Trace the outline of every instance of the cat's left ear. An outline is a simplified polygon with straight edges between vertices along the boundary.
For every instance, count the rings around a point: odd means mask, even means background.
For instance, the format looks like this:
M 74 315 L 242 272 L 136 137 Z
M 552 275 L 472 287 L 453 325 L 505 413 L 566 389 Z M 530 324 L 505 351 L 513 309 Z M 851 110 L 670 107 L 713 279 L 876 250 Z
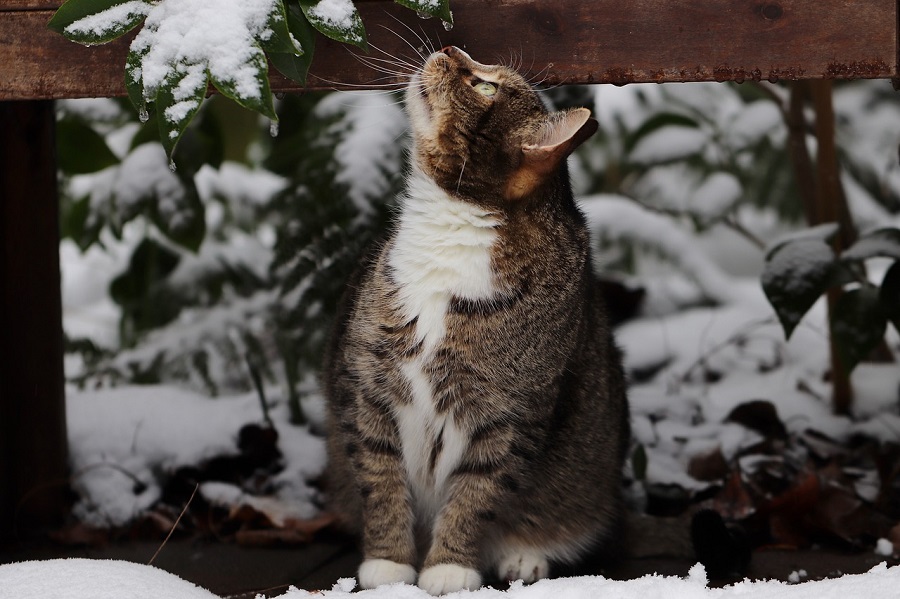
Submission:
M 590 116 L 590 111 L 585 107 L 549 114 L 536 136 L 537 142 L 521 146 L 522 159 L 518 168 L 513 172 L 506 186 L 505 195 L 507 201 L 520 199 L 533 191 L 555 172 L 560 164 L 580 145 L 598 130 L 598 122 Z

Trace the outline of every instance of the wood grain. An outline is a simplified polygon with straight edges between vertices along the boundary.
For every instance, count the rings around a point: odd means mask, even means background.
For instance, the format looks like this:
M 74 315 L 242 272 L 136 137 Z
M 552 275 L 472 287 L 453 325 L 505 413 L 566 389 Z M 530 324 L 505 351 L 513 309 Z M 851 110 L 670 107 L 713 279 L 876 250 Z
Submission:
M 433 47 L 454 43 L 482 62 L 519 61 L 526 75 L 550 84 L 709 81 L 880 78 L 897 76 L 897 1 L 889 0 L 452 0 L 456 26 L 448 33 L 436 20 L 420 20 L 410 11 L 386 0 L 360 1 L 359 5 L 372 47 L 368 55 L 319 36 L 308 89 L 361 87 L 376 87 L 385 82 L 384 76 L 353 55 L 381 57 L 377 49 L 418 63 L 413 47 L 425 48 L 417 36 L 428 40 Z M 0 9 L 0 99 L 53 98 L 124 95 L 123 72 L 128 39 L 89 49 L 70 42 L 45 27 L 54 11 L 44 9 L 49 2 L 37 0 L 5 0 Z M 300 86 L 273 73 L 273 88 L 279 91 L 298 90 Z

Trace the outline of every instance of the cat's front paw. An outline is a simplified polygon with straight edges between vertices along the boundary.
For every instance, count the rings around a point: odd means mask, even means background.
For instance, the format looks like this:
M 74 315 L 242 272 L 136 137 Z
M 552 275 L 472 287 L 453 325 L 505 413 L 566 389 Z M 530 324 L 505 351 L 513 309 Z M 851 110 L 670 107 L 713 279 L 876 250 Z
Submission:
M 481 576 L 476 570 L 455 564 L 440 564 L 424 569 L 419 577 L 418 586 L 432 595 L 440 595 L 465 589 L 474 590 L 481 586 Z
M 549 563 L 545 556 L 536 552 L 523 551 L 506 555 L 498 564 L 497 570 L 499 579 L 509 581 L 521 580 L 527 584 L 549 576 Z
M 416 571 L 411 565 L 398 563 L 390 560 L 382 559 L 365 559 L 360 566 L 358 575 L 360 587 L 364 589 L 372 589 L 382 585 L 400 582 L 411 584 L 416 582 Z

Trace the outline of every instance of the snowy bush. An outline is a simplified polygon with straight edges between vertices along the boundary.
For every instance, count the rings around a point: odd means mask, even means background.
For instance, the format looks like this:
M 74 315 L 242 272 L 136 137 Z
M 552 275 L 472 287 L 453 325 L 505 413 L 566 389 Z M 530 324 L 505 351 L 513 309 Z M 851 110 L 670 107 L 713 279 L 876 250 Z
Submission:
M 83 383 L 93 379 L 138 382 L 179 381 L 213 394 L 253 387 L 250 366 L 293 398 L 296 418 L 300 419 L 298 394 L 318 366 L 325 336 L 342 285 L 366 244 L 383 230 L 405 168 L 405 123 L 395 95 L 336 93 L 285 97 L 275 105 L 282 123 L 273 138 L 264 119 L 217 96 L 205 103 L 175 149 L 176 172 L 169 171 L 153 118 L 142 124 L 135 109 L 116 99 L 61 102 L 59 125 L 64 237 L 90 256 L 113 255 L 115 272 L 93 279 L 108 290 L 105 333 L 95 333 L 72 317 L 66 322 L 72 349 L 79 349 L 79 360 L 70 360 L 70 377 Z M 745 291 L 733 283 L 736 276 L 759 276 L 766 258 L 800 242 L 783 234 L 800 226 L 793 178 L 784 155 L 785 131 L 773 99 L 744 86 L 702 84 L 694 85 L 558 88 L 547 93 L 557 105 L 593 104 L 603 129 L 571 163 L 576 187 L 582 195 L 603 192 L 583 204 L 597 238 L 600 267 L 629 277 L 648 291 L 643 311 L 661 316 L 693 305 L 733 305 Z M 835 97 L 849 205 L 860 227 L 896 224 L 900 201 L 900 170 L 886 160 L 891 136 L 857 136 L 859 130 L 900 131 L 900 112 L 884 92 L 884 82 L 856 82 L 837 87 Z M 874 233 L 881 243 L 864 245 L 838 258 L 821 242 L 827 270 L 882 254 L 893 233 Z M 881 261 L 870 273 L 886 307 L 874 324 L 882 330 L 896 319 L 889 300 L 897 285 Z M 809 296 L 786 295 L 794 326 L 823 291 L 824 278 Z M 850 297 L 873 298 L 874 294 L 861 290 Z

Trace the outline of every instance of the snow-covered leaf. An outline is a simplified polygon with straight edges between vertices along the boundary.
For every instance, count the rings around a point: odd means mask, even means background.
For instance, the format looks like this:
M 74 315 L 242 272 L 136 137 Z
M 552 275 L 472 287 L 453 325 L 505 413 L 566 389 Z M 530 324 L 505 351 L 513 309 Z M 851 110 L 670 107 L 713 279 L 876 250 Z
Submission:
M 305 50 L 300 40 L 293 36 L 289 26 L 288 15 L 283 2 L 277 2 L 273 10 L 269 15 L 268 28 L 270 33 L 265 38 L 265 32 L 262 38 L 262 48 L 268 53 L 288 53 L 298 55 L 302 55 Z
M 887 320 L 879 299 L 879 290 L 873 286 L 868 285 L 847 291 L 840 296 L 834 306 L 832 315 L 831 328 L 843 365 L 848 372 L 852 371 L 859 362 L 867 357 L 881 341 L 885 332 Z
M 194 65 L 178 64 L 159 88 L 155 101 L 157 111 L 160 139 L 168 155 L 172 156 L 175 146 L 181 138 L 186 128 L 198 111 L 206 95 L 208 80 L 205 65 Z
M 826 243 L 830 243 L 839 230 L 838 224 L 832 222 L 810 227 L 781 236 L 772 241 L 767 247 L 766 252 L 766 259 L 769 259 L 786 244 L 802 240 L 816 240 Z
M 132 150 L 121 163 L 112 191 L 115 204 L 115 212 L 110 224 L 119 227 L 140 214 L 148 214 L 159 229 L 171 239 L 189 249 L 196 250 L 202 242 L 205 234 L 204 205 L 200 202 L 192 176 L 180 177 L 170 170 L 168 159 L 162 147 L 156 143 L 145 143 Z
M 422 15 L 440 18 L 445 23 L 453 24 L 452 14 L 449 4 L 449 0 L 395 0 L 396 3 L 411 9 Z
M 892 323 L 896 330 L 900 333 L 900 261 L 896 261 L 887 272 L 884 277 L 881 284 L 879 296 L 882 308 L 885 312 L 886 318 Z
M 700 225 L 707 225 L 718 220 L 731 210 L 740 199 L 743 191 L 739 179 L 730 173 L 719 171 L 710 174 L 693 193 L 689 208 L 691 214 Z
M 774 130 L 784 127 L 781 113 L 778 107 L 773 101 L 767 99 L 752 102 L 743 107 L 727 125 L 725 132 L 727 142 L 733 150 L 738 151 L 759 143 L 762 139 Z
M 696 120 L 682 114 L 670 112 L 664 112 L 652 116 L 648 118 L 643 123 L 627 136 L 624 147 L 626 151 L 630 152 L 644 137 L 660 129 L 672 126 L 676 127 L 697 128 L 699 126 Z
M 338 41 L 358 46 L 363 49 L 367 49 L 366 33 L 359 13 L 351 0 L 299 0 L 304 14 L 311 25 L 326 36 Z
M 840 255 L 843 260 L 864 260 L 876 257 L 884 257 L 900 260 L 900 229 L 893 227 L 885 227 L 868 232 L 863 235 L 849 248 Z
M 708 142 L 708 136 L 702 129 L 678 125 L 670 125 L 655 130 L 642 137 L 635 145 L 629 156 L 631 161 L 638 164 L 652 164 L 669 162 L 686 158 L 700 153 Z
M 136 49 L 132 44 L 126 57 L 125 72 L 125 85 L 128 96 L 132 104 L 138 112 L 140 120 L 145 121 L 148 117 L 147 100 L 144 93 L 142 62 L 144 57 L 150 50 L 150 46 L 143 46 Z
M 270 26 L 282 19 L 282 0 L 163 0 L 152 5 L 144 27 L 132 42 L 127 63 L 126 85 L 133 102 L 142 110 L 142 103 L 155 101 L 161 89 L 169 87 L 181 93 L 178 82 L 185 82 L 183 97 L 173 94 L 175 102 L 170 107 L 170 122 L 189 120 L 191 110 L 183 110 L 198 96 L 200 72 L 206 73 L 219 91 L 244 106 L 260 112 L 270 118 L 275 118 L 272 96 L 269 86 L 266 59 L 260 43 L 276 34 Z
M 286 12 L 287 21 L 289 32 L 293 39 L 297 41 L 304 51 L 300 56 L 290 52 L 269 52 L 268 56 L 271 63 L 281 74 L 304 85 L 313 56 L 315 47 L 315 31 L 305 18 L 298 6 L 292 4 Z
M 58 10 L 48 24 L 50 28 L 64 35 L 70 40 L 87 45 L 103 44 L 117 38 L 134 28 L 144 19 L 152 7 L 150 2 L 143 0 L 68 0 Z
M 242 80 L 230 76 L 220 77 L 211 72 L 211 79 L 214 86 L 224 95 L 245 107 L 256 111 L 273 120 L 277 120 L 272 93 L 269 85 L 267 60 L 260 46 L 254 46 L 251 56 L 243 66 L 246 78 L 251 70 L 254 83 L 248 87 L 249 77 Z
M 764 292 L 775 310 L 785 332 L 785 337 L 789 338 L 799 322 L 816 301 L 833 283 L 837 269 L 835 255 L 831 247 L 822 241 L 815 239 L 798 239 L 784 244 L 775 249 L 767 258 L 761 280 Z

